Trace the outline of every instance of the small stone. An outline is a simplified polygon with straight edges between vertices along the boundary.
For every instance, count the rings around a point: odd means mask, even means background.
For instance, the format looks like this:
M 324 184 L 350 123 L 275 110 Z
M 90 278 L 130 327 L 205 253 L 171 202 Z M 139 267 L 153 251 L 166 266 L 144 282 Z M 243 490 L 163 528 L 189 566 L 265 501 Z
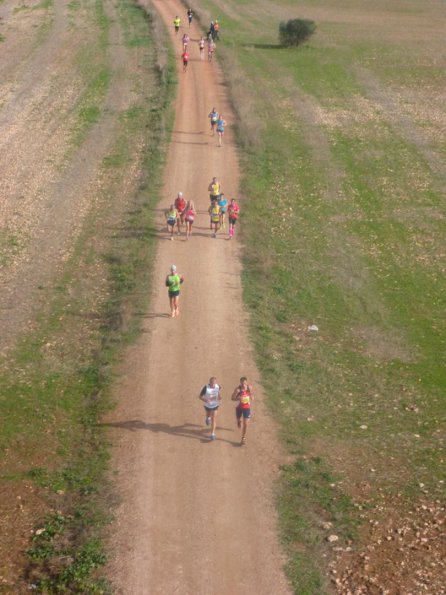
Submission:
M 339 539 L 340 538 L 336 535 L 332 534 L 327 537 L 327 541 L 331 543 L 337 542 Z

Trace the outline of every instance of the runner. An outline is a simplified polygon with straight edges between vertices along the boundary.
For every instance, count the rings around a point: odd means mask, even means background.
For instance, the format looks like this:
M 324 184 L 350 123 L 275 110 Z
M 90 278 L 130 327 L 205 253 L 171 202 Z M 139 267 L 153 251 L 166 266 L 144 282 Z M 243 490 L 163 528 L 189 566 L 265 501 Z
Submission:
M 220 184 L 217 179 L 216 177 L 213 177 L 208 187 L 208 191 L 210 192 L 210 201 L 217 200 L 217 202 L 220 196 Z
M 192 228 L 193 224 L 196 215 L 196 211 L 193 200 L 188 200 L 185 211 L 186 233 L 186 237 L 187 241 L 192 234 Z
M 181 231 L 181 226 L 184 222 L 184 218 L 186 206 L 186 202 L 183 196 L 183 192 L 178 192 L 178 194 L 174 204 L 175 208 L 177 212 L 177 235 L 179 235 Z
M 184 51 L 181 56 L 183 63 L 183 72 L 186 72 L 187 70 L 188 63 L 189 59 L 189 54 L 186 52 L 188 51 Z
M 220 207 L 218 206 L 218 202 L 215 198 L 211 204 L 208 210 L 210 217 L 210 224 L 211 230 L 213 229 L 214 232 L 212 237 L 216 238 L 220 223 Z
M 236 411 L 237 427 L 242 429 L 241 447 L 246 443 L 246 435 L 248 423 L 251 417 L 251 406 L 253 399 L 252 390 L 248 382 L 246 377 L 240 378 L 240 384 L 235 389 L 231 398 L 234 401 L 238 401 L 235 412 Z
M 168 233 L 170 230 L 171 237 L 172 242 L 174 238 L 175 237 L 173 237 L 175 225 L 177 224 L 178 216 L 179 216 L 174 204 L 171 204 L 170 208 L 169 209 L 165 211 L 165 215 L 167 222 L 167 227 Z
M 220 225 L 222 229 L 225 229 L 225 223 L 227 207 L 227 201 L 222 192 L 218 200 L 218 205 L 220 209 Z
M 177 15 L 173 21 L 174 26 L 175 30 L 176 35 L 177 34 L 181 25 L 181 20 L 178 15 Z
M 199 45 L 200 57 L 201 60 L 204 60 L 204 53 L 205 41 L 203 37 L 204 36 L 202 36 L 199 41 L 198 44 Z
M 208 40 L 208 62 L 212 62 L 215 49 L 215 44 L 211 36 Z
M 213 34 L 212 36 L 214 41 L 220 40 L 219 39 L 219 30 L 220 32 L 219 24 L 217 20 L 215 20 L 214 25 Z
M 189 28 L 191 25 L 194 13 L 193 12 L 191 8 L 189 8 L 187 12 L 188 21 L 189 23 Z
M 182 38 L 183 50 L 183 52 L 187 52 L 188 45 L 190 40 L 189 35 L 186 33 L 185 32 Z
M 222 145 L 222 139 L 224 134 L 225 128 L 227 124 L 222 115 L 220 114 L 216 124 L 217 126 L 218 142 L 218 146 L 221 147 Z
M 210 124 L 212 135 L 213 137 L 215 133 L 215 127 L 219 118 L 219 115 L 215 107 L 213 107 L 211 112 L 207 115 L 210 120 Z
M 215 440 L 216 421 L 218 409 L 221 401 L 221 388 L 217 383 L 215 377 L 211 377 L 208 384 L 204 385 L 200 393 L 199 399 L 204 402 L 204 406 L 206 413 L 205 422 L 207 426 L 211 426 L 209 440 Z
M 229 228 L 229 239 L 232 239 L 234 235 L 234 228 L 240 213 L 240 208 L 235 199 L 233 198 L 230 203 L 228 208 Z
M 166 276 L 165 284 L 168 288 L 168 293 L 169 301 L 171 312 L 171 318 L 179 316 L 179 304 L 180 286 L 184 281 L 184 276 L 177 274 L 177 269 L 175 265 L 171 265 L 170 274 Z

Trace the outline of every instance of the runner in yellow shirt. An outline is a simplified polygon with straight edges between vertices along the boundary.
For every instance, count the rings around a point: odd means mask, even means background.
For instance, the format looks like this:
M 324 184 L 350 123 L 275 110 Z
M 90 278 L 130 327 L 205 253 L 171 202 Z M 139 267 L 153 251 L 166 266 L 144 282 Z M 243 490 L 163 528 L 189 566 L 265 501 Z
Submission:
M 176 266 L 172 265 L 170 269 L 170 274 L 166 276 L 165 284 L 168 289 L 168 294 L 171 311 L 171 318 L 179 316 L 179 304 L 180 286 L 184 281 L 184 277 L 178 274 Z
M 217 234 L 220 224 L 220 219 L 221 215 L 219 206 L 217 200 L 214 199 L 211 204 L 208 210 L 210 217 L 210 225 L 214 232 L 212 237 L 216 238 Z
M 218 201 L 221 192 L 220 188 L 220 184 L 217 178 L 218 177 L 213 177 L 208 187 L 208 190 L 210 194 L 210 199 L 212 203 L 213 199 Z

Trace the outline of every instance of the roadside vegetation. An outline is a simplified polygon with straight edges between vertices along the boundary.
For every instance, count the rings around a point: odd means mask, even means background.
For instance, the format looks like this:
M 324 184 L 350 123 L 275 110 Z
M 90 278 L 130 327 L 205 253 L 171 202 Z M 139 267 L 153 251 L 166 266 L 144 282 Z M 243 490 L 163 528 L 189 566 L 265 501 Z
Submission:
M 280 437 L 292 462 L 283 467 L 276 492 L 283 541 L 289 558 L 287 572 L 296 594 L 319 594 L 329 592 L 444 592 L 446 550 L 441 538 L 445 479 L 444 440 L 446 370 L 442 362 L 445 351 L 446 264 L 444 187 L 446 175 L 443 159 L 446 117 L 442 95 L 446 58 L 437 11 L 445 9 L 433 0 L 422 4 L 412 1 L 361 3 L 321 0 L 299 3 L 283 0 L 269 4 L 258 0 L 213 2 L 191 3 L 205 30 L 211 19 L 219 19 L 222 40 L 215 51 L 225 70 L 237 116 L 236 126 L 242 161 L 242 233 L 244 244 L 244 297 L 251 316 L 251 332 L 270 409 L 280 424 Z M 314 20 L 318 31 L 305 46 L 286 51 L 277 44 L 277 23 L 296 17 Z
M 15 593 L 33 590 L 44 593 L 104 593 L 110 590 L 96 570 L 106 561 L 101 542 L 102 530 L 113 504 L 106 482 L 108 447 L 104 432 L 98 425 L 99 418 L 110 406 L 109 387 L 113 377 L 113 367 L 120 349 L 139 332 L 137 312 L 146 305 L 154 247 L 153 212 L 158 196 L 165 146 L 171 121 L 169 106 L 174 84 L 174 69 L 154 30 L 152 17 L 131 0 L 125 0 L 119 4 L 115 25 L 122 29 L 128 56 L 132 51 L 144 68 L 132 74 L 132 105 L 114 114 L 114 140 L 100 170 L 100 193 L 92 199 L 90 209 L 62 271 L 51 287 L 41 287 L 43 311 L 14 351 L 3 356 L 0 362 L 0 415 L 3 423 L 0 435 L 1 482 L 0 593 Z M 108 113 L 103 103 L 114 76 L 108 60 L 110 19 L 101 0 L 87 4 L 71 3 L 70 9 L 77 14 L 77 27 L 83 22 L 98 29 L 94 45 L 81 49 L 78 66 L 86 91 L 73 109 L 77 116 L 71 135 L 73 151 L 88 137 L 88 131 Z M 18 245 L 17 237 L 0 237 L 1 263 L 6 264 Z

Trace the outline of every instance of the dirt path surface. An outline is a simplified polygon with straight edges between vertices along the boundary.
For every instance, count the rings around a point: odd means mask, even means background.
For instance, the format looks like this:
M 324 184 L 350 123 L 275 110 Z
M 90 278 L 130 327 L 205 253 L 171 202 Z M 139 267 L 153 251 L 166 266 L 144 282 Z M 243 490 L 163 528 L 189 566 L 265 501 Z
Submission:
M 218 65 L 200 61 L 197 43 L 200 31 L 194 24 L 191 29 L 191 62 L 187 73 L 178 72 L 179 82 L 174 133 L 166 167 L 163 207 L 167 207 L 179 190 L 194 200 L 199 212 L 193 237 L 187 242 L 183 234 L 170 242 L 164 231 L 162 211 L 157 219 L 161 232 L 154 274 L 156 283 L 151 310 L 146 317 L 143 337 L 128 353 L 122 365 L 121 380 L 116 388 L 117 408 L 106 422 L 116 443 L 113 462 L 121 501 L 110 535 L 111 560 L 109 575 L 117 591 L 134 595 L 162 593 L 175 594 L 274 594 L 290 593 L 281 569 L 283 562 L 277 540 L 272 485 L 279 462 L 279 450 L 272 421 L 267 417 L 248 339 L 246 319 L 242 307 L 238 240 L 230 242 L 222 231 L 216 239 L 211 238 L 206 210 L 209 205 L 207 187 L 212 177 L 217 176 L 227 197 L 236 196 L 238 185 L 237 155 L 230 129 L 226 134 L 224 147 L 218 148 L 217 139 L 210 136 L 207 114 L 215 105 L 231 124 L 233 119 Z M 246 447 L 240 447 L 240 431 L 236 427 L 231 393 L 243 373 L 254 384 L 257 401 Z M 210 442 L 198 393 L 211 375 L 215 375 L 224 390 L 216 441 Z M 180 304 L 181 316 L 170 320 L 164 279 L 172 262 L 185 277 Z M 178 2 L 157 0 L 154 4 L 174 37 L 172 21 L 177 13 L 183 19 L 183 27 L 173 41 L 178 57 L 180 53 L 180 40 L 187 21 L 184 7 Z

